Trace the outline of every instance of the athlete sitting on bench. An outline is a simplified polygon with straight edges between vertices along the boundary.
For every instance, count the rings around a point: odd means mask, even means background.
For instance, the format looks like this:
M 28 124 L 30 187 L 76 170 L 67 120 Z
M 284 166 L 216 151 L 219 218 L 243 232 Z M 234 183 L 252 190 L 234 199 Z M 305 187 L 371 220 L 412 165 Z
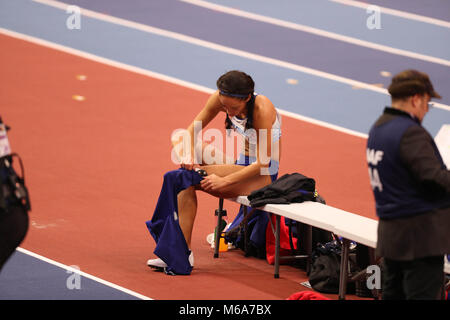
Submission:
M 207 165 L 197 164 L 191 159 L 183 160 L 181 167 L 188 170 L 200 169 L 205 170 L 207 175 L 196 185 L 190 186 L 178 193 L 177 198 L 178 215 L 177 219 L 188 248 L 191 249 L 191 236 L 194 222 L 197 211 L 197 203 L 196 190 L 201 190 L 219 198 L 228 198 L 243 195 L 248 195 L 253 191 L 271 183 L 277 178 L 280 158 L 281 132 L 281 118 L 271 101 L 266 96 L 254 94 L 254 80 L 248 75 L 239 71 L 228 71 L 217 80 L 217 90 L 209 98 L 204 107 L 187 129 L 190 135 L 191 146 L 191 155 L 195 153 L 194 121 L 201 121 L 203 128 L 221 113 L 225 113 L 225 123 L 227 129 L 233 129 L 245 138 L 245 145 L 235 164 L 218 163 Z M 167 261 L 164 261 L 160 258 L 148 260 L 147 264 L 151 267 L 162 268 L 167 267 Z M 159 236 L 154 234 L 152 230 L 152 222 L 148 224 L 150 231 L 158 243 Z M 191 266 L 193 266 L 193 256 L 191 250 L 189 258 Z M 264 151 L 265 155 L 259 156 Z M 263 156 L 266 161 L 261 161 Z M 266 136 L 261 139 L 262 135 Z

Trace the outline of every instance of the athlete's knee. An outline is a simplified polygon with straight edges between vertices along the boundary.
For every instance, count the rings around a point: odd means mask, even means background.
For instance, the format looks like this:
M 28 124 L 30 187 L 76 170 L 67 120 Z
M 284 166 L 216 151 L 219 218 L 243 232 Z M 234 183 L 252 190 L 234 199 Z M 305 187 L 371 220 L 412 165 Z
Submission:
M 196 195 L 196 186 L 192 186 L 188 187 L 181 191 L 180 192 L 179 194 L 186 195 Z

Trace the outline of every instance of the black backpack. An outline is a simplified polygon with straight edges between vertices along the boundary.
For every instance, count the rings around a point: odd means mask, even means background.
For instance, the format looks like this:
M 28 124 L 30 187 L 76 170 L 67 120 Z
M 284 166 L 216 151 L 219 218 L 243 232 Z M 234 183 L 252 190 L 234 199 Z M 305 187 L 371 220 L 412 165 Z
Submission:
M 324 293 L 339 293 L 339 286 L 340 268 L 342 247 L 339 241 L 335 240 L 324 244 L 318 244 L 312 255 L 312 263 L 309 275 L 309 283 L 314 290 Z M 349 255 L 349 264 L 351 272 L 359 272 L 354 255 Z M 354 283 L 348 283 L 347 289 L 347 293 L 352 293 L 355 289 Z M 352 250 L 350 250 L 350 254 L 352 254 Z

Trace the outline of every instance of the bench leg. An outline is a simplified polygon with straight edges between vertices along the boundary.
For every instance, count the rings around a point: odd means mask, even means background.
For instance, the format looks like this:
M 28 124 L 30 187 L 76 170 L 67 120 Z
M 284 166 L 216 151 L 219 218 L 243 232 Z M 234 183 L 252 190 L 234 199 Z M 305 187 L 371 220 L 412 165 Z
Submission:
M 281 216 L 277 215 L 276 216 L 275 236 L 275 260 L 274 265 L 275 263 L 274 269 L 275 267 L 274 274 L 274 278 L 279 278 L 279 269 L 280 249 L 280 228 Z
M 214 258 L 218 258 L 219 256 L 219 248 L 220 242 L 221 232 L 219 232 L 222 218 L 223 206 L 224 199 L 220 197 L 219 202 L 219 208 L 220 209 L 216 210 L 217 216 L 217 222 L 215 238 L 214 254 Z
M 301 255 L 305 255 L 307 256 L 306 261 L 306 270 L 307 274 L 309 274 L 311 266 L 312 244 L 312 227 L 313 226 L 298 222 L 297 225 L 297 229 L 298 241 L 300 242 L 299 251 Z
M 311 268 L 312 260 L 312 227 L 311 225 L 307 225 L 306 230 L 306 250 L 307 260 L 306 271 L 308 275 L 309 273 Z
M 343 240 L 341 258 L 340 270 L 339 291 L 339 300 L 345 300 L 345 295 L 347 290 L 348 272 L 348 265 L 350 240 L 344 238 Z

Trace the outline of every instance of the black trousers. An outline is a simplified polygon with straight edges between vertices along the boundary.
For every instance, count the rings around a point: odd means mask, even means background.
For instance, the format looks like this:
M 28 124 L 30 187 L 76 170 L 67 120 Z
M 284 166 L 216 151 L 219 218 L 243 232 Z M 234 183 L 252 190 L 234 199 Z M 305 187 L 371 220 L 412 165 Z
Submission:
M 8 259 L 14 252 L 17 247 L 18 247 L 25 237 L 28 230 L 29 222 L 28 212 L 23 208 L 18 206 L 14 206 L 6 212 L 0 210 L 0 271 Z
M 382 287 L 382 300 L 435 300 L 441 298 L 442 291 L 444 280 L 444 271 L 443 273 L 444 261 L 443 256 L 432 256 L 409 261 L 399 261 L 384 258 L 383 264 Z

